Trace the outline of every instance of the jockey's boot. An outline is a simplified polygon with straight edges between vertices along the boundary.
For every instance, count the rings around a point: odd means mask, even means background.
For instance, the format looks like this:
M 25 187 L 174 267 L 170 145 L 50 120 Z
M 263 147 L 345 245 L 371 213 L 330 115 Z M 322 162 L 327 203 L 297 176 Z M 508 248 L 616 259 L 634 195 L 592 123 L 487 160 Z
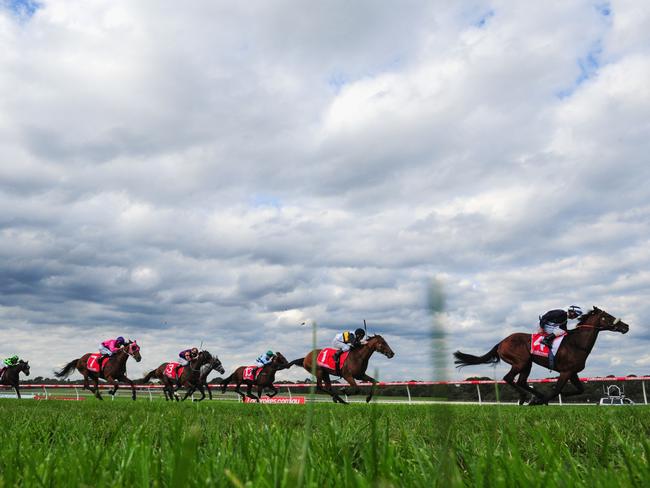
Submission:
M 550 349 L 552 346 L 553 341 L 556 337 L 554 333 L 552 333 L 548 335 L 541 341 L 541 344 L 545 345 L 546 347 Z
M 340 375 L 341 371 L 340 364 L 339 366 L 340 357 L 343 351 L 340 349 L 338 349 L 335 353 L 333 357 L 337 375 Z
M 106 358 L 110 357 L 109 355 L 103 354 L 98 359 L 98 366 L 99 370 L 98 374 L 102 374 L 103 368 L 103 363 Z

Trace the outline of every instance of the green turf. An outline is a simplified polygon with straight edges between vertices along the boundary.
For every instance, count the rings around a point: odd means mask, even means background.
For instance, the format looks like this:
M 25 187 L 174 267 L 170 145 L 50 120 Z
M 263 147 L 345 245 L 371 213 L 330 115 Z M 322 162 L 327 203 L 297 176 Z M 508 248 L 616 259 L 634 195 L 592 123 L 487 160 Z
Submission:
M 161 402 L 94 401 L 74 402 L 0 400 L 0 487 L 29 486 L 256 486 L 485 486 L 650 486 L 650 407 L 545 407 L 413 405 L 254 405 L 231 402 L 168 404 Z

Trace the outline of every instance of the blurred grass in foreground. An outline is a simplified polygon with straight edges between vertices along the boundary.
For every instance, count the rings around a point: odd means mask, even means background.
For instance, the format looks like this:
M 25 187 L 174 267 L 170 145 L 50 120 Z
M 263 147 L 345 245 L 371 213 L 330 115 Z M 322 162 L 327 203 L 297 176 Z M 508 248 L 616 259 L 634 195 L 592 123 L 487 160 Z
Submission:
M 305 486 L 433 486 L 439 478 L 439 463 L 443 458 L 450 462 L 444 478 L 457 486 L 650 486 L 650 408 L 640 406 L 628 408 L 576 407 L 523 408 L 491 406 L 390 405 L 317 405 L 313 405 L 312 435 L 302 474 Z M 0 487 L 29 486 L 206 486 L 294 486 L 299 481 L 307 408 L 293 405 L 255 405 L 220 402 L 198 404 L 165 404 L 161 402 L 59 402 L 0 400 Z M 444 408 L 447 425 L 442 429 L 432 421 L 431 409 Z M 447 458 L 450 447 L 454 458 Z

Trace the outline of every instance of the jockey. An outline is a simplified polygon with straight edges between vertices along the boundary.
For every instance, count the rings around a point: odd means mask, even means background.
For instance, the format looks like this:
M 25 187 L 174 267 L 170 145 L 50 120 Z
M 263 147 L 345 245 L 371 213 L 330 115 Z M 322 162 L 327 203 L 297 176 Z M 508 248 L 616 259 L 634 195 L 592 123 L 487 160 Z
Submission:
M 1 379 L 6 369 L 13 366 L 17 365 L 19 361 L 19 357 L 18 355 L 14 355 L 12 356 L 7 358 L 3 360 L 2 365 L 0 369 L 0 379 Z
M 120 336 L 114 339 L 107 340 L 101 343 L 99 347 L 99 351 L 101 355 L 98 360 L 99 368 L 101 372 L 102 367 L 102 363 L 105 357 L 110 357 L 122 347 L 126 344 L 124 337 Z
M 190 361 L 198 357 L 199 351 L 197 347 L 191 347 L 193 348 L 183 350 L 179 354 L 179 365 L 176 369 L 176 374 L 180 368 L 189 365 Z
M 14 355 L 12 356 L 7 358 L 3 360 L 3 363 L 5 367 L 9 367 L 17 365 L 19 361 L 19 357 L 18 355 Z
M 256 365 L 260 368 L 265 366 L 271 363 L 275 355 L 273 351 L 272 350 L 268 350 L 265 354 L 260 355 L 256 360 Z
M 335 364 L 338 364 L 339 359 L 342 352 L 345 352 L 360 345 L 362 340 L 365 336 L 365 329 L 357 328 L 354 332 L 346 331 L 340 333 L 335 336 L 333 340 L 333 347 L 337 349 L 337 351 L 334 355 Z
M 189 349 L 184 350 L 179 353 L 179 362 L 181 366 L 185 366 L 189 364 L 189 362 L 197 357 L 199 353 L 198 348 L 194 347 Z
M 567 324 L 568 320 L 576 319 L 583 314 L 581 308 L 575 305 L 571 305 L 567 311 L 560 309 L 548 311 L 544 315 L 540 317 L 540 327 L 542 331 L 549 334 L 540 343 L 550 348 L 554 339 L 567 333 Z

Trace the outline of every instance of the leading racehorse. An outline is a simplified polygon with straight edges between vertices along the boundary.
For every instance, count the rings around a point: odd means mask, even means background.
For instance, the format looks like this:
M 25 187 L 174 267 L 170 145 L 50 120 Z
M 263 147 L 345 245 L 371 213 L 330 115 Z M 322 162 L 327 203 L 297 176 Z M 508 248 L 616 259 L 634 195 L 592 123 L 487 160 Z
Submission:
M 7 366 L 4 370 L 3 374 L 0 378 L 0 384 L 4 385 L 8 385 L 13 387 L 19 400 L 21 397 L 19 390 L 19 373 L 22 372 L 28 377 L 30 373 L 30 369 L 29 365 L 27 361 L 20 360 L 18 363 L 12 366 Z
M 365 399 L 368 403 L 372 398 L 377 381 L 365 373 L 367 369 L 369 360 L 373 353 L 376 351 L 384 355 L 389 359 L 393 357 L 394 353 L 386 341 L 379 335 L 374 335 L 369 337 L 365 343 L 358 347 L 350 350 L 349 354 L 345 362 L 341 368 L 340 376 L 346 380 L 353 389 L 344 392 L 349 395 L 355 394 L 360 391 L 358 386 L 355 380 L 370 382 L 373 384 L 370 392 Z M 338 375 L 338 373 L 334 370 L 317 365 L 315 371 L 317 382 L 317 389 L 327 393 L 331 395 L 334 402 L 346 404 L 347 402 L 340 397 L 331 387 L 330 375 Z M 308 372 L 312 372 L 313 361 L 319 356 L 321 349 L 317 349 L 309 353 L 303 358 L 296 359 L 289 364 L 292 365 L 299 365 L 304 367 Z M 323 389 L 323 381 L 326 385 Z
M 126 375 L 126 362 L 131 355 L 137 362 L 141 362 L 140 348 L 136 341 L 130 341 L 110 356 L 98 373 L 89 370 L 87 366 L 88 360 L 92 353 L 87 353 L 80 358 L 70 361 L 64 368 L 59 371 L 54 373 L 57 378 L 66 378 L 73 372 L 75 368 L 84 376 L 84 388 L 92 392 L 98 399 L 103 400 L 99 390 L 98 379 L 102 378 L 113 384 L 114 388 L 107 393 L 114 395 L 119 387 L 119 382 L 123 381 L 131 385 L 132 393 L 132 399 L 136 400 L 136 392 L 134 383 Z M 89 379 L 93 379 L 94 388 L 90 386 Z
M 284 356 L 277 351 L 270 363 L 259 368 L 248 370 L 253 372 L 254 379 L 244 379 L 244 375 L 246 368 L 256 368 L 243 366 L 238 368 L 229 376 L 222 381 L 222 393 L 225 393 L 229 383 L 232 381 L 236 384 L 235 391 L 243 398 L 248 397 L 259 402 L 264 389 L 267 388 L 272 390 L 272 394 L 268 394 L 269 398 L 275 396 L 278 392 L 273 383 L 275 379 L 275 375 L 278 370 L 289 368 L 290 364 Z M 239 390 L 242 383 L 247 384 L 247 390 L 245 394 Z M 253 386 L 257 386 L 257 397 L 251 391 Z
M 535 395 L 529 405 L 546 404 L 560 394 L 568 380 L 575 386 L 575 391 L 562 394 L 566 396 L 578 395 L 584 392 L 584 387 L 577 374 L 584 369 L 586 361 L 595 343 L 600 331 L 609 330 L 626 334 L 630 326 L 601 309 L 594 307 L 580 318 L 578 325 L 565 336 L 555 356 L 554 366 L 550 368 L 548 358 L 531 354 L 531 334 L 521 333 L 512 334 L 494 346 L 489 352 L 482 356 L 474 356 L 458 351 L 454 353 L 456 367 L 481 364 L 495 364 L 502 360 L 511 365 L 511 370 L 502 378 L 519 392 L 520 396 L 519 404 L 523 406 L 529 394 Z M 527 384 L 527 379 L 530 373 L 533 362 L 540 365 L 558 371 L 560 375 L 551 392 L 545 395 Z M 519 375 L 517 382 L 513 380 Z

